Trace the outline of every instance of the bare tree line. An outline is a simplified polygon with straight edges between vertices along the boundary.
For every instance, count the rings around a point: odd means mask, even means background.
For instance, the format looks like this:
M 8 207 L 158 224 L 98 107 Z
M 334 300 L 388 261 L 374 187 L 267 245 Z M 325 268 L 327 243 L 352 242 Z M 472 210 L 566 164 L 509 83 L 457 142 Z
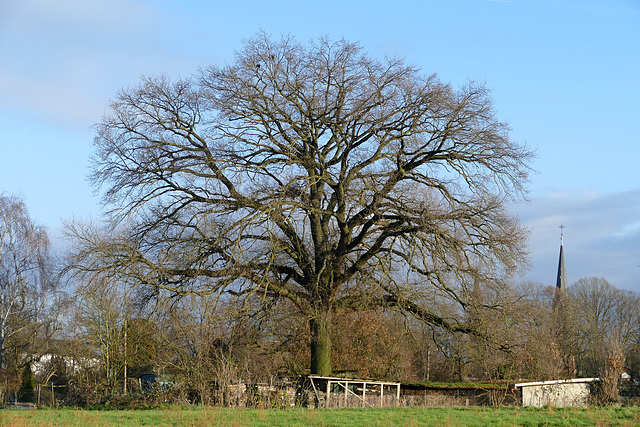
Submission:
M 369 57 L 359 44 L 322 38 L 303 45 L 290 36 L 275 40 L 262 32 L 246 42 L 230 65 L 206 68 L 189 78 L 144 77 L 138 87 L 120 91 L 97 126 L 92 180 L 108 209 L 104 223 L 70 222 L 65 226 L 70 248 L 56 270 L 49 263 L 45 230 L 33 225 L 21 200 L 3 196 L 0 357 L 7 392 L 26 382 L 23 373 L 46 353 L 53 355 L 36 373 L 37 379 L 72 385 L 83 405 L 142 387 L 142 376 L 153 374 L 173 398 L 210 404 L 230 404 L 229 386 L 235 381 L 257 382 L 306 374 L 330 375 L 339 372 L 402 381 L 546 379 L 583 374 L 615 376 L 621 365 L 635 366 L 638 341 L 637 294 L 619 291 L 602 279 L 582 279 L 561 296 L 541 287 L 515 283 L 518 271 L 526 264 L 526 231 L 508 209 L 509 201 L 524 199 L 533 152 L 509 138 L 508 125 L 497 118 L 488 89 L 472 81 L 457 89 L 396 58 L 380 60 Z M 63 303 L 58 283 L 65 283 L 69 294 Z
M 25 383 L 26 368 L 32 372 L 32 384 L 66 386 L 65 403 L 79 405 L 101 404 L 120 396 L 124 399 L 161 400 L 218 405 L 234 405 L 232 388 L 237 384 L 273 383 L 274 379 L 295 379 L 310 372 L 309 326 L 288 300 L 270 301 L 260 298 L 224 298 L 194 295 L 171 300 L 169 290 L 151 302 L 126 283 L 79 283 L 65 306 L 65 313 L 55 315 L 59 322 L 54 335 L 39 342 L 20 339 L 16 334 L 9 342 L 22 350 L 7 359 L 3 372 L 5 394 L 30 385 Z M 408 382 L 444 381 L 513 382 L 524 379 L 541 380 L 586 376 L 619 378 L 624 367 L 637 379 L 640 366 L 637 353 L 639 343 L 640 319 L 636 309 L 640 299 L 638 294 L 617 289 L 604 279 L 588 278 L 576 282 L 563 297 L 565 306 L 570 308 L 561 320 L 554 303 L 557 296 L 553 288 L 534 284 L 514 285 L 501 310 L 479 305 L 467 320 L 483 333 L 468 334 L 428 325 L 390 310 L 353 311 L 334 317 L 333 355 L 334 374 Z M 156 383 L 143 390 L 141 379 L 152 374 Z M 45 324 L 42 320 L 31 329 Z

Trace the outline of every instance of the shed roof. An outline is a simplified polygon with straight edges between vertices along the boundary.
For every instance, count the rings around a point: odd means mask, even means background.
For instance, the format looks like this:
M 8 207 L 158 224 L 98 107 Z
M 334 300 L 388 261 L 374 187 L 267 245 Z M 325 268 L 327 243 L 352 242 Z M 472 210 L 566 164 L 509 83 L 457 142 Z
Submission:
M 552 385 L 570 383 L 583 383 L 590 382 L 601 381 L 601 378 L 572 378 L 574 379 L 555 380 L 535 382 L 520 383 L 513 385 L 516 387 L 541 386 L 539 385 Z

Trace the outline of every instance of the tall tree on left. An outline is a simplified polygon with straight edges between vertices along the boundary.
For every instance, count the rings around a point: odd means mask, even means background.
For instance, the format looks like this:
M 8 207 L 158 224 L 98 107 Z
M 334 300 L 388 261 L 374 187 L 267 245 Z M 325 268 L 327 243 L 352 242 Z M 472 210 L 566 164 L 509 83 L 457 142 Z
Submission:
M 51 277 L 51 259 L 49 255 L 50 243 L 45 228 L 33 222 L 23 201 L 19 197 L 0 195 L 0 372 L 7 370 L 9 354 L 26 354 L 28 345 L 38 335 L 35 331 L 44 327 L 50 319 L 48 312 L 55 287 Z

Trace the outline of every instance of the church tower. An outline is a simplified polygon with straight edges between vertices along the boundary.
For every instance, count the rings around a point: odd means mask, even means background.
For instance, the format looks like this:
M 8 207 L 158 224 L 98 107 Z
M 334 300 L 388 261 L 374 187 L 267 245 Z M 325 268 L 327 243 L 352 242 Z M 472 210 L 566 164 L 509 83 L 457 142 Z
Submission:
M 566 227 L 563 225 L 560 226 L 561 232 L 561 241 L 559 258 L 557 275 L 556 286 L 556 291 L 566 291 L 568 286 L 566 274 L 565 263 L 563 249 L 563 229 Z
M 558 265 L 555 294 L 553 302 L 553 313 L 555 333 L 555 338 L 562 356 L 562 367 L 566 374 L 570 376 L 575 376 L 577 372 L 573 348 L 569 337 L 572 336 L 571 329 L 572 322 L 569 320 L 571 316 L 570 309 L 566 306 L 568 285 L 565 264 L 563 244 L 563 231 L 565 226 L 561 224 L 561 241 Z

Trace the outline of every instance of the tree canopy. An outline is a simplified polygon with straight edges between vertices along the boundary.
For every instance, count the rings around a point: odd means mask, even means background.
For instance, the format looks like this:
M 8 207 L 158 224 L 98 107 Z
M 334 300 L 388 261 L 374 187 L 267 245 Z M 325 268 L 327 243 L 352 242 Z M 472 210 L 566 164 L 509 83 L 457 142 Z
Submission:
M 388 308 L 411 314 L 439 328 L 472 332 L 462 313 L 473 303 L 474 289 L 483 286 L 483 304 L 489 304 L 512 270 L 525 259 L 523 230 L 507 208 L 510 201 L 524 197 L 532 152 L 511 140 L 507 124 L 497 119 L 488 88 L 473 81 L 457 89 L 397 58 L 373 59 L 358 44 L 321 38 L 304 45 L 289 36 L 276 40 L 262 33 L 247 41 L 230 65 L 206 67 L 190 78 L 145 77 L 139 86 L 121 91 L 96 129 L 92 182 L 102 190 L 112 227 L 104 235 L 76 224 L 68 230 L 75 239 L 74 268 L 82 273 L 102 273 L 139 285 L 152 293 L 260 296 L 266 299 L 288 298 L 309 322 L 311 333 L 312 373 L 331 374 L 331 318 L 343 311 Z

